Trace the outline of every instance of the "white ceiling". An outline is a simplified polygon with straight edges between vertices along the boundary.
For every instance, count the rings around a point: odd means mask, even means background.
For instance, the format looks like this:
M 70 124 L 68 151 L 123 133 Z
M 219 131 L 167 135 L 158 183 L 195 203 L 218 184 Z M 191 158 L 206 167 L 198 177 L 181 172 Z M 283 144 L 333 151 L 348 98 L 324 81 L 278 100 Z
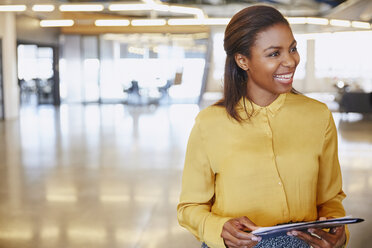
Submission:
M 289 17 L 298 16 L 315 16 L 331 18 L 346 19 L 357 21 L 363 21 L 372 22 L 372 0 L 348 0 L 334 8 L 329 4 L 318 2 L 324 0 L 275 0 L 276 4 L 271 4 L 279 9 L 285 15 Z M 164 4 L 180 5 L 172 2 L 182 3 L 183 2 L 194 2 L 194 4 L 186 4 L 188 6 L 201 8 L 209 17 L 230 17 L 243 8 L 253 4 L 268 2 L 261 0 L 162 0 L 169 1 Z M 181 16 L 179 14 L 164 12 L 147 11 L 125 12 L 109 12 L 107 8 L 110 3 L 143 3 L 144 0 L 112 1 L 88 1 L 80 0 L 80 3 L 103 3 L 106 9 L 99 14 L 109 13 L 114 15 L 132 18 L 134 17 L 151 18 L 161 17 L 168 18 Z M 23 15 L 27 15 L 39 19 L 57 19 L 61 17 L 61 12 L 57 9 L 51 13 L 36 13 L 30 10 L 33 4 L 51 3 L 57 5 L 65 3 L 71 3 L 71 1 L 51 0 L 0 0 L 0 4 L 26 4 L 29 8 Z M 304 27 L 298 27 L 298 32 L 323 32 L 342 31 L 337 28 L 329 26 L 322 27 L 311 25 Z M 72 2 L 77 3 L 79 1 L 72 0 Z M 194 17 L 189 15 L 186 17 Z
M 357 20 L 369 22 L 372 22 L 372 0 L 349 0 L 343 4 L 340 5 L 331 10 L 330 11 L 325 17 L 343 19 Z
M 262 3 L 272 5 L 276 7 L 286 16 L 324 16 L 332 11 L 332 6 L 323 2 L 339 2 L 336 0 L 163 0 L 160 2 L 167 4 L 184 5 L 201 8 L 210 17 L 230 17 L 243 8 L 253 4 Z M 141 3 L 141 0 L 114 1 L 102 0 L 58 0 L 0 0 L 0 4 L 24 4 L 31 6 L 34 4 L 50 3 L 58 5 L 65 3 L 101 3 L 107 6 L 111 3 Z M 135 16 L 142 15 L 149 16 L 155 13 L 143 12 L 130 13 Z M 353 2 L 372 2 L 371 0 L 349 0 L 344 3 Z M 160 16 L 169 15 L 169 13 L 159 13 L 154 14 Z M 117 12 L 114 14 L 124 15 L 128 15 L 128 12 L 123 13 Z M 348 12 L 353 13 L 355 12 L 349 8 Z M 52 14 L 56 15 L 56 11 Z

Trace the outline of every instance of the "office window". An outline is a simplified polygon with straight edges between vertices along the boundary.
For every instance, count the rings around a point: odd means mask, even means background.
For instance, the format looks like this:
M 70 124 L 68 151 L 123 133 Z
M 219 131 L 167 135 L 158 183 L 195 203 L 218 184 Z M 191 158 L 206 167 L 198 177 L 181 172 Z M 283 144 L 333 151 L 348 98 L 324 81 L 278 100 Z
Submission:
M 372 68 L 371 64 L 372 50 L 372 31 L 363 31 L 361 32 L 343 32 L 319 35 L 315 39 L 315 73 L 317 78 L 330 78 L 350 80 L 367 79 L 372 80 Z

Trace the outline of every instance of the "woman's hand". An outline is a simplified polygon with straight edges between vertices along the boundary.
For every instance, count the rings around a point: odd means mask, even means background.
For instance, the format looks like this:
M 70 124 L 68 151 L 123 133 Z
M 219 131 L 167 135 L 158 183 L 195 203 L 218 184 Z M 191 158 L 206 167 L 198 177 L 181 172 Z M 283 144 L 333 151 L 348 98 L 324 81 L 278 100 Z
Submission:
M 260 228 L 251 221 L 246 217 L 240 217 L 238 218 L 231 219 L 224 224 L 221 236 L 224 240 L 225 244 L 228 248 L 250 248 L 255 246 L 261 239 L 261 237 L 255 236 L 252 234 L 244 231 L 252 231 Z
M 292 231 L 288 233 L 288 235 L 295 236 L 303 240 L 313 247 L 314 248 L 339 248 L 343 246 L 345 244 L 346 240 L 345 226 L 343 225 L 341 226 L 331 228 L 329 232 L 324 231 L 320 228 L 312 228 L 308 229 L 309 233 L 298 231 Z M 321 217 L 320 220 L 323 220 L 327 218 Z

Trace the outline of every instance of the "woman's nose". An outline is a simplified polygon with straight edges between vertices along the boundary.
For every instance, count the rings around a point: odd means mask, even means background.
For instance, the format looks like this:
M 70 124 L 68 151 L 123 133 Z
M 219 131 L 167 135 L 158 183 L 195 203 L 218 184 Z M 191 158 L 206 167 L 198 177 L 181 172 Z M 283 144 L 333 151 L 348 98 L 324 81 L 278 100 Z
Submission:
M 282 62 L 281 64 L 286 67 L 295 67 L 297 63 L 295 58 L 294 55 L 290 54 L 286 54 L 283 58 Z

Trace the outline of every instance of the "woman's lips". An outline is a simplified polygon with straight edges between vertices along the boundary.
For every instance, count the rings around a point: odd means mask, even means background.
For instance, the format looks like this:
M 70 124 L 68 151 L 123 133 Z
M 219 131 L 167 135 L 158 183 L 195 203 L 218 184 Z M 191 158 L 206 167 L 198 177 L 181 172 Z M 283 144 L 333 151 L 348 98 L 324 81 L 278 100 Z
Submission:
M 276 80 L 281 83 L 285 84 L 289 84 L 292 83 L 293 79 L 293 77 L 294 73 L 292 71 L 291 73 L 283 74 L 276 74 L 273 76 L 275 80 Z

